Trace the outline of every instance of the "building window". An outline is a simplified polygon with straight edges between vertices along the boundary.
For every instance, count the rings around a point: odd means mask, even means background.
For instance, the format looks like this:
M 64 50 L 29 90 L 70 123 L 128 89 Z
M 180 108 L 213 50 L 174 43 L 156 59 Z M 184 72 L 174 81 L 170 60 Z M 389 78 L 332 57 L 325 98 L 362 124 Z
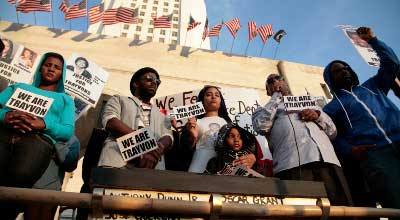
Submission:
M 179 0 L 175 0 L 175 2 L 179 2 Z
M 146 9 L 146 5 L 142 5 L 141 7 L 142 9 Z
M 149 28 L 148 31 L 148 33 L 153 33 L 153 28 Z
M 149 22 L 150 25 L 153 25 L 154 23 L 153 19 L 152 21 L 151 19 Z
M 141 11 L 140 14 L 140 16 L 145 16 L 145 12 Z
M 177 44 L 177 40 L 173 40 L 172 39 L 171 44 L 176 45 Z
M 128 24 L 124 24 L 123 28 L 126 30 L 129 29 L 129 25 Z
M 173 28 L 178 28 L 178 24 L 173 24 Z
M 178 17 L 173 17 L 173 21 L 178 21 Z
M 147 0 L 143 0 L 143 3 L 147 3 L 149 1 Z
M 176 8 L 179 8 L 179 4 L 174 4 L 175 9 Z
M 134 36 L 134 40 L 139 40 L 140 36 L 139 34 L 135 34 Z
M 136 29 L 136 31 L 141 31 L 141 26 L 137 26 Z
M 146 41 L 152 41 L 152 37 L 150 36 L 149 35 L 146 39 L 148 40 Z
M 158 4 L 158 1 L 156 1 L 158 0 L 154 1 L 154 4 Z
M 165 8 L 164 7 L 163 12 L 168 12 L 168 10 L 169 9 Z
M 162 43 L 164 43 L 164 38 L 159 38 L 159 42 Z
M 169 5 L 168 2 L 164 2 L 164 6 L 168 6 Z
M 172 32 L 172 36 L 176 36 L 175 37 L 177 36 L 177 32 Z
M 157 7 L 152 7 L 152 10 L 155 11 L 157 10 Z
M 121 37 L 127 37 L 127 33 L 121 33 Z
M 132 8 L 135 8 L 136 5 L 133 3 L 131 5 Z
M 165 35 L 165 30 L 160 30 L 160 35 Z
M 137 20 L 139 21 L 137 22 L 142 24 L 143 23 L 143 19 L 141 18 L 140 18 Z
M 178 14 L 178 10 L 173 10 L 174 15 L 175 14 Z
M 329 90 L 326 84 L 322 83 L 320 83 L 320 84 L 325 95 L 328 99 L 332 99 L 333 98 L 330 92 L 329 91 Z

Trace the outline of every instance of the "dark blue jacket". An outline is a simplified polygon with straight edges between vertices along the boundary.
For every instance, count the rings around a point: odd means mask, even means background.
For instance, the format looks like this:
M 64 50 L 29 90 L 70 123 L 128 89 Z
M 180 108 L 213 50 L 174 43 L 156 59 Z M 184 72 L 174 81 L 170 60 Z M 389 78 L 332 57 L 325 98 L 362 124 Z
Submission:
M 332 63 L 339 62 L 347 66 L 350 66 L 342 61 L 333 61 L 324 69 L 324 79 L 331 91 L 334 97 L 332 101 L 325 106 L 323 110 L 332 118 L 337 128 L 338 134 L 333 143 L 337 151 L 344 155 L 350 155 L 352 146 L 375 144 L 378 148 L 393 143 L 400 142 L 400 110 L 388 99 L 387 94 L 393 83 L 397 74 L 400 69 L 400 63 L 396 55 L 391 48 L 377 38 L 373 38 L 369 43 L 376 52 L 380 59 L 380 67 L 377 74 L 373 76 L 360 85 L 356 74 L 350 67 L 349 70 L 352 75 L 353 86 L 350 92 L 346 90 L 335 88 L 330 79 L 329 72 Z

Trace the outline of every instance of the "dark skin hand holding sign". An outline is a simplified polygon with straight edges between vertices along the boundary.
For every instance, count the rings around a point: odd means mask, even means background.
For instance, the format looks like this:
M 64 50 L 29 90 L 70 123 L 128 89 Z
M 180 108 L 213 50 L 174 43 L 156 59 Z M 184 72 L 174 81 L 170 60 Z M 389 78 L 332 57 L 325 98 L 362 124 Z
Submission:
M 10 126 L 22 133 L 26 133 L 34 131 L 42 130 L 46 128 L 44 121 L 40 118 L 34 115 L 29 113 L 16 110 L 12 110 L 14 111 L 7 112 L 5 116 L 5 123 Z M 41 67 L 40 71 L 41 73 L 41 82 L 39 86 L 40 89 L 51 91 L 56 91 L 57 84 L 60 79 L 62 72 L 63 63 L 61 60 L 54 57 L 48 57 Z

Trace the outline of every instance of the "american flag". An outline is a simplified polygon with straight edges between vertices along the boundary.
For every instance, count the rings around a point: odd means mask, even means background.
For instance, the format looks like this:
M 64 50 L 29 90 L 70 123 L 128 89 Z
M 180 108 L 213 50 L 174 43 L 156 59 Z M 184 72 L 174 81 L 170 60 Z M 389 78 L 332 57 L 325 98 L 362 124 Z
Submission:
M 220 35 L 220 31 L 222 27 L 222 23 L 218 23 L 220 24 L 216 24 L 208 33 L 208 35 L 209 37 L 218 36 Z
M 17 1 L 18 5 L 24 3 L 25 0 L 11 0 L 7 0 L 10 4 L 15 5 L 16 3 L 16 1 Z
M 236 36 L 237 32 L 241 27 L 240 22 L 238 18 L 235 18 L 230 21 L 226 22 L 225 24 L 231 33 L 234 39 Z
M 62 0 L 62 1 L 59 7 L 60 11 L 63 11 L 61 12 L 66 13 L 69 9 L 70 1 L 68 0 Z
M 19 4 L 17 6 L 16 11 L 17 11 L 25 13 L 37 11 L 45 11 L 50 12 L 51 10 L 51 1 L 49 0 L 26 0 Z
M 121 8 L 118 8 L 117 16 L 117 20 L 118 22 L 129 23 L 133 24 L 138 22 L 138 18 L 137 18 L 139 10 L 138 8 L 134 9 L 123 7 L 119 7 Z
M 102 17 L 102 21 L 103 25 L 110 25 L 118 23 L 117 16 L 118 12 L 118 8 L 111 8 L 113 9 L 108 9 L 103 13 Z
M 170 28 L 172 23 L 171 22 L 172 18 L 172 14 L 168 15 L 164 15 L 160 17 L 156 18 L 152 18 L 154 19 L 154 28 Z
M 257 30 L 256 23 L 253 21 L 249 21 L 248 24 L 249 37 L 249 41 L 252 41 L 254 38 L 255 37 L 257 36 Z
M 272 29 L 272 25 L 270 24 L 266 25 L 263 25 L 258 28 L 257 31 L 261 38 L 264 44 L 267 41 L 268 37 L 272 36 L 274 33 Z
M 197 26 L 201 24 L 201 22 L 199 22 L 195 21 L 191 15 L 190 14 L 190 19 L 189 24 L 187 28 L 187 31 L 191 30 Z
M 104 3 L 102 3 L 100 4 L 95 6 L 89 9 L 89 20 L 90 24 L 93 24 L 98 22 L 101 21 L 103 15 L 104 9 Z
M 205 24 L 203 32 L 202 38 L 203 42 L 208 35 L 208 19 L 206 18 Z
M 65 20 L 69 20 L 81 17 L 83 17 L 87 16 L 86 5 L 87 7 L 87 0 L 82 0 L 81 2 L 76 4 L 69 8 L 65 15 Z

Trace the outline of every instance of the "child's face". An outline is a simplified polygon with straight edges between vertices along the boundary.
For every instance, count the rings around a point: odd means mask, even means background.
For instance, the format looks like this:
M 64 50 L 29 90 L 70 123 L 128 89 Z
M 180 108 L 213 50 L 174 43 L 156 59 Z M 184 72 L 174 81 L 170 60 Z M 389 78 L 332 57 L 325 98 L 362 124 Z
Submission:
M 235 151 L 238 151 L 242 149 L 243 142 L 239 131 L 235 128 L 232 128 L 229 132 L 226 138 L 226 142 L 230 148 L 231 148 Z

